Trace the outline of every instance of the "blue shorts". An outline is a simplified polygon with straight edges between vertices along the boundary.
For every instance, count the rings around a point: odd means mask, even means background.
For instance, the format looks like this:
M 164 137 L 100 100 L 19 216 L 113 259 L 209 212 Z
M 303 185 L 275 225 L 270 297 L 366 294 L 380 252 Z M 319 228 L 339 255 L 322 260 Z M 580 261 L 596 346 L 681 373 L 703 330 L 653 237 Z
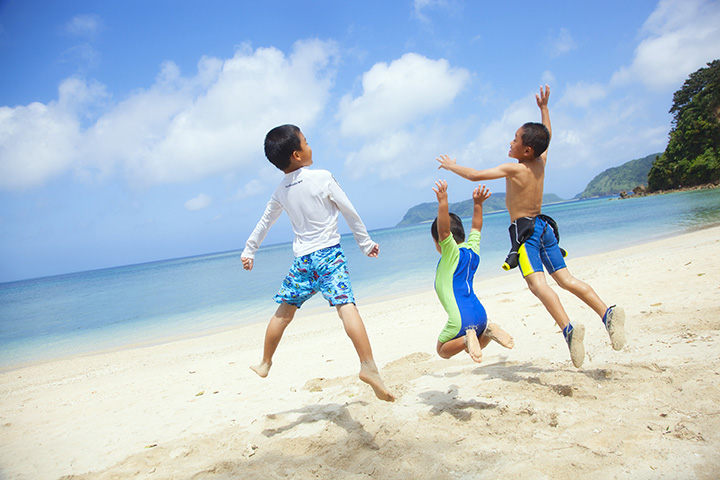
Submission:
M 344 253 L 339 244 L 334 246 L 321 249 L 303 256 L 296 257 L 278 293 L 274 298 L 277 303 L 286 303 L 300 308 L 302 304 L 318 292 L 322 293 L 323 297 L 328 300 L 330 306 L 340 305 L 355 302 Z
M 538 217 L 535 221 L 535 227 L 533 233 L 520 247 L 518 251 L 518 263 L 523 276 L 526 277 L 530 274 L 543 271 L 543 265 L 547 269 L 548 273 L 552 274 L 561 269 L 566 267 L 561 249 L 558 244 L 556 236 L 552 226 L 545 221 Z

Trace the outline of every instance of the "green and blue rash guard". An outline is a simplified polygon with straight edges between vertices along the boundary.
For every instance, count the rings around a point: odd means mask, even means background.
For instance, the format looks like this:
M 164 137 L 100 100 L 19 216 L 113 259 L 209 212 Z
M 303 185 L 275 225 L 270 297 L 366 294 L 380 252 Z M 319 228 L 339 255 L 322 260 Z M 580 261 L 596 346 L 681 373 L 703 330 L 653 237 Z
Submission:
M 474 275 L 479 265 L 479 244 L 481 236 L 479 231 L 471 231 L 466 242 L 458 245 L 452 235 L 439 242 L 441 250 L 441 258 L 436 269 L 435 289 L 439 299 L 448 315 L 448 321 L 438 339 L 442 343 L 463 336 L 467 328 L 475 328 L 479 336 L 485 329 L 487 325 L 487 316 L 484 308 L 474 292 L 473 287 Z

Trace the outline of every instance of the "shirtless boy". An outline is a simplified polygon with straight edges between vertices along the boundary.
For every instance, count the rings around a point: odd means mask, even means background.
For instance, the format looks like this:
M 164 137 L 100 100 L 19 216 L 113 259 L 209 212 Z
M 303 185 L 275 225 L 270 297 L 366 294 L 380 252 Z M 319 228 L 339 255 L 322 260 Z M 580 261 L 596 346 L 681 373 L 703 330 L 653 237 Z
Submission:
M 541 211 L 547 150 L 552 134 L 548 106 L 550 90 L 547 84 L 535 98 L 541 113 L 541 124 L 530 122 L 520 127 L 510 145 L 508 156 L 517 160 L 482 170 L 477 170 L 459 165 L 447 155 L 438 156 L 439 169 L 446 169 L 474 182 L 506 178 L 506 205 L 512 222 L 531 222 L 529 238 L 525 239 L 518 251 L 520 270 L 530 290 L 542 303 L 561 329 L 569 347 L 572 361 L 576 369 L 582 366 L 585 354 L 583 342 L 584 324 L 571 322 L 557 294 L 548 284 L 543 269 L 543 265 L 560 287 L 572 293 L 595 311 L 602 320 L 609 334 L 613 349 L 620 350 L 625 344 L 625 334 L 624 330 L 625 314 L 621 307 L 606 305 L 589 285 L 571 275 L 566 265 L 552 226 L 544 219 L 540 217 Z

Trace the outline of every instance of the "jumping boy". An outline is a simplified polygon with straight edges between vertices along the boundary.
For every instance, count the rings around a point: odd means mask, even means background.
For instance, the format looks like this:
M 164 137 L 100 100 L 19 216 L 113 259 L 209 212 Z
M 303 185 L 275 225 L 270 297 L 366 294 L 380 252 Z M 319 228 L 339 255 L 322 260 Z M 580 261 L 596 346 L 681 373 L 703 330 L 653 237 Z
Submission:
M 447 189 L 447 182 L 440 180 L 435 183 L 437 188 L 433 188 L 438 200 L 438 215 L 431 227 L 431 233 L 441 257 L 436 270 L 435 287 L 439 299 L 448 315 L 448 320 L 438 339 L 436 348 L 439 356 L 448 359 L 465 349 L 473 361 L 480 363 L 482 359 L 482 351 L 492 339 L 507 348 L 513 348 L 514 344 L 512 337 L 495 324 L 488 323 L 485 309 L 475 294 L 473 287 L 473 280 L 480 261 L 479 254 L 479 245 L 483 220 L 482 204 L 491 195 L 484 185 L 473 190 L 473 200 L 474 206 L 470 232 L 466 243 L 464 229 L 461 219 L 456 215 L 449 212 Z
M 576 368 L 580 368 L 584 360 L 584 324 L 572 324 L 555 291 L 548 285 L 543 270 L 543 265 L 560 287 L 572 293 L 594 310 L 602 320 L 609 334 L 613 349 L 620 350 L 625 344 L 624 322 L 625 314 L 622 308 L 615 306 L 608 307 L 590 286 L 571 275 L 567 268 L 552 227 L 548 221 L 541 216 L 541 211 L 547 150 L 551 137 L 551 129 L 548 106 L 549 90 L 547 84 L 535 98 L 541 113 L 542 124 L 530 122 L 520 127 L 510 145 L 509 157 L 517 159 L 517 163 L 505 163 L 489 169 L 479 170 L 457 165 L 455 160 L 446 155 L 438 157 L 439 169 L 446 169 L 472 181 L 483 181 L 502 178 L 506 178 L 506 205 L 512 222 L 519 226 L 521 222 L 529 225 L 529 236 L 522 243 L 518 251 L 520 269 L 532 293 L 540 300 L 561 329 L 568 344 L 572 361 Z
M 295 235 L 293 246 L 295 259 L 275 299 L 279 305 L 266 330 L 262 363 L 249 367 L 263 378 L 268 375 L 274 354 L 285 330 L 302 304 L 319 291 L 337 311 L 346 332 L 355 347 L 361 364 L 360 379 L 371 386 L 379 400 L 394 401 L 394 397 L 384 385 L 374 361 L 368 335 L 355 303 L 345 258 L 337 228 L 338 212 L 342 213 L 353 233 L 356 241 L 365 255 L 376 259 L 380 246 L 371 240 L 363 223 L 353 206 L 330 172 L 323 170 L 313 170 L 306 168 L 313 164 L 312 151 L 300 129 L 293 125 L 283 125 L 273 129 L 266 135 L 264 147 L 268 160 L 285 173 L 285 177 L 272 195 L 260 220 L 247 241 L 241 257 L 244 270 L 253 270 L 254 255 L 271 227 L 284 210 L 289 216 Z

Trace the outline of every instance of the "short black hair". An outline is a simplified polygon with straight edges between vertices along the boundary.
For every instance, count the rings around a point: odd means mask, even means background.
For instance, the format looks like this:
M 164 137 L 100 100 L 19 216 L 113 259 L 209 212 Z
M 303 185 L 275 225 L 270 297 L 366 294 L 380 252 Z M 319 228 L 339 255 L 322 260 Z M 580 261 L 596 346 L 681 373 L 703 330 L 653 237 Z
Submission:
M 465 232 L 463 224 L 461 218 L 457 215 L 453 213 L 449 213 L 450 219 L 451 229 L 451 233 L 456 243 L 459 244 L 463 243 L 465 240 Z M 440 242 L 437 224 L 437 216 L 431 226 L 431 234 L 435 240 L 439 243 Z
M 285 171 L 289 166 L 291 157 L 293 152 L 301 150 L 301 143 L 299 135 L 300 130 L 296 125 L 286 124 L 274 128 L 268 132 L 265 138 L 264 147 L 265 154 L 269 161 L 279 169 Z
M 532 148 L 536 158 L 546 151 L 549 145 L 550 137 L 549 131 L 543 124 L 534 122 L 528 122 L 523 125 L 521 138 L 523 145 Z

